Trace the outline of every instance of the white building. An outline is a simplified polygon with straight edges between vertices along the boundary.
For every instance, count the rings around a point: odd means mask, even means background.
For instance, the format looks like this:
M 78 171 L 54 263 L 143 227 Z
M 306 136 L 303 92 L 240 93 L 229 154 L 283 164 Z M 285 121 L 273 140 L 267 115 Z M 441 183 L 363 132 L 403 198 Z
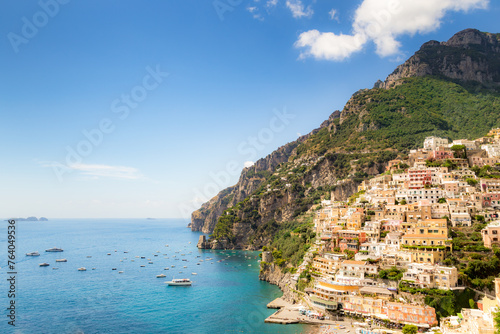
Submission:
M 458 286 L 458 273 L 456 267 L 448 267 L 418 263 L 411 263 L 407 265 L 407 270 L 403 275 L 403 280 L 409 281 L 423 288 L 430 288 L 449 289 Z
M 396 191 L 396 200 L 399 202 L 405 199 L 408 204 L 412 204 L 418 202 L 422 200 L 428 200 L 430 204 L 436 204 L 439 198 L 443 198 L 445 194 L 444 190 L 438 188 L 434 188 L 428 189 L 423 188 L 419 189 L 404 189 Z
M 445 138 L 441 138 L 432 136 L 430 137 L 426 137 L 423 144 L 424 145 L 424 149 L 429 150 L 434 150 L 438 147 L 443 146 L 448 146 L 449 141 Z

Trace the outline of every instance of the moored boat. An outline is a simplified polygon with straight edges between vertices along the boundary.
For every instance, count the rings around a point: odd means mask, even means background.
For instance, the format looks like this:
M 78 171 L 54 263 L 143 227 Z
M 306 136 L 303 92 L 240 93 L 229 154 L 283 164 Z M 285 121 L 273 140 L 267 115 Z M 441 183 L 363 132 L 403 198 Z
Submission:
M 160 274 L 155 276 L 157 277 L 155 278 L 164 278 L 167 276 L 164 274 Z
M 63 249 L 55 247 L 47 249 L 44 251 L 49 252 L 63 252 Z
M 41 255 L 37 252 L 29 252 L 31 253 L 26 253 L 26 256 L 39 256 Z
M 42 267 L 46 267 L 50 265 L 49 263 L 40 263 L 39 266 Z
M 164 282 L 170 286 L 190 286 L 192 285 L 192 281 L 190 279 L 186 278 L 181 278 L 183 279 L 174 279 L 171 281 Z
M 59 262 L 67 262 L 67 259 L 57 259 L 54 261 Z
M 82 267 L 78 268 L 78 271 L 86 271 L 86 268 L 85 267 Z

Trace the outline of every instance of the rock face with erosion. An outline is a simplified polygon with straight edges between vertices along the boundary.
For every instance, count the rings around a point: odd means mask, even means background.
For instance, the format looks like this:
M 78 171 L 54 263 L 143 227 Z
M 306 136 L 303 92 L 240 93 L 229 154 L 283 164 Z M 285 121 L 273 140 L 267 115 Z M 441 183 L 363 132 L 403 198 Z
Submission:
M 377 82 L 376 87 L 385 88 L 390 88 L 401 83 L 400 79 L 409 77 L 430 75 L 441 76 L 464 82 L 473 81 L 486 85 L 498 86 L 500 81 L 500 70 L 498 66 L 500 59 L 500 38 L 499 34 L 484 33 L 474 29 L 466 29 L 456 34 L 445 42 L 431 41 L 426 43 L 410 58 L 403 64 L 397 67 L 395 71 L 387 77 L 384 83 Z

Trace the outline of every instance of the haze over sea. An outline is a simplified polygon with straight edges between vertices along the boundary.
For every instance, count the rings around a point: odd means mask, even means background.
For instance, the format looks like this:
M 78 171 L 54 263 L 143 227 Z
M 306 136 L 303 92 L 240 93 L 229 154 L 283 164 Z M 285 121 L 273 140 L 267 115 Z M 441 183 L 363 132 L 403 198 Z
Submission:
M 200 233 L 193 233 L 186 226 L 188 221 L 176 219 L 55 219 L 47 222 L 17 221 L 17 274 L 16 310 L 17 316 L 15 329 L 7 325 L 7 242 L 6 222 L 3 223 L 0 239 L 2 281 L 0 295 L 3 314 L 0 326 L 0 333 L 285 333 L 299 333 L 306 330 L 303 325 L 281 325 L 265 324 L 263 320 L 274 311 L 266 309 L 266 304 L 282 294 L 276 286 L 258 280 L 259 267 L 258 252 L 197 250 L 196 245 Z M 171 278 L 191 278 L 195 283 L 190 287 L 170 287 L 163 283 Z M 46 253 L 45 248 L 58 247 L 65 249 L 63 253 Z M 28 257 L 25 253 L 39 251 L 40 257 Z M 67 263 L 55 263 L 60 258 L 67 258 Z M 41 262 L 48 262 L 50 267 L 38 267 Z M 167 278 L 155 278 L 159 274 L 165 273 Z M 77 271 L 78 267 L 85 267 L 87 271 Z

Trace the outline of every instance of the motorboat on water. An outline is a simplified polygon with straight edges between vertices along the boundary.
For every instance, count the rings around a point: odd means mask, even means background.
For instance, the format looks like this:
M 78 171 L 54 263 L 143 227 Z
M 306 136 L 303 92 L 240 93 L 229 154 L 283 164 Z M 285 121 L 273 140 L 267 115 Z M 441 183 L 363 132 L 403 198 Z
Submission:
M 82 267 L 78 268 L 78 271 L 86 271 L 86 268 L 85 267 Z
M 155 278 L 164 278 L 167 276 L 164 274 L 160 274 L 155 276 L 157 277 Z
M 31 253 L 26 253 L 26 256 L 40 256 L 39 252 L 29 252 Z
M 47 267 L 51 264 L 47 263 L 40 263 L 39 266 L 42 267 Z
M 44 251 L 49 252 L 63 252 L 63 249 L 55 247 L 47 249 Z
M 170 286 L 190 286 L 192 285 L 192 281 L 190 279 L 186 278 L 181 278 L 183 279 L 172 279 L 172 281 L 170 281 L 164 282 Z
M 67 262 L 67 259 L 57 259 L 54 261 L 59 262 Z

